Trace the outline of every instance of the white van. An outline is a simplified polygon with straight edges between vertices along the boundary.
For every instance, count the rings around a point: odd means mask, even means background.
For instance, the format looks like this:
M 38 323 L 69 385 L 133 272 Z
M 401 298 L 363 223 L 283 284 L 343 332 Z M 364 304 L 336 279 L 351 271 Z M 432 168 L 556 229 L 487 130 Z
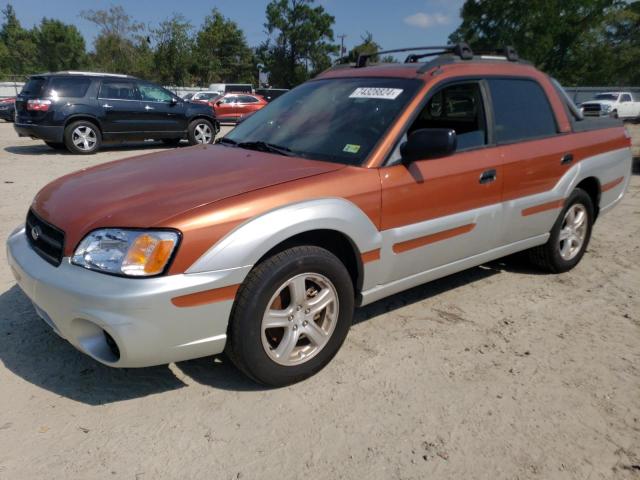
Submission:
M 209 85 L 209 90 L 214 91 L 220 92 L 222 94 L 232 92 L 249 93 L 254 94 L 254 89 L 252 84 L 233 84 L 215 83 Z

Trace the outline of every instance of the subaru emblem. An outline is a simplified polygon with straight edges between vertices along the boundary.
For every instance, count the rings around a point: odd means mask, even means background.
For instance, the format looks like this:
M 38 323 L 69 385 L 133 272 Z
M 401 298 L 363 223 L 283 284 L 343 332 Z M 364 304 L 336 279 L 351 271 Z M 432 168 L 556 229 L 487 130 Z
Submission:
M 41 234 L 41 230 L 39 226 L 33 226 L 31 230 L 31 236 L 34 241 L 37 241 Z

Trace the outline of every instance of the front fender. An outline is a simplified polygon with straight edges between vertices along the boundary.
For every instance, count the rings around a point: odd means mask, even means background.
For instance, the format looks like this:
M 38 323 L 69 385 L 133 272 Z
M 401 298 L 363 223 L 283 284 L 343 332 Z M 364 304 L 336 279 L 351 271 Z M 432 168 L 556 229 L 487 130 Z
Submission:
M 367 252 L 379 248 L 382 240 L 381 234 L 366 214 L 353 203 L 341 198 L 324 198 L 301 202 L 278 208 L 251 219 L 236 228 L 204 253 L 185 273 L 194 273 L 229 269 L 254 265 L 267 252 L 284 241 L 296 235 L 315 230 L 335 230 L 347 236 L 356 246 L 360 252 Z

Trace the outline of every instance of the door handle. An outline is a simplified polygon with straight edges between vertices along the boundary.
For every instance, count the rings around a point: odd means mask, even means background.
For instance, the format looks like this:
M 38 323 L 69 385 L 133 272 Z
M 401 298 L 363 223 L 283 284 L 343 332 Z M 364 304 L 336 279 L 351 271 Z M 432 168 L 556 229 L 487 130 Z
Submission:
M 561 165 L 566 165 L 571 164 L 574 158 L 572 153 L 568 153 L 564 155 L 563 155 L 560 162 Z
M 111 105 L 107 103 L 106 103 L 102 105 L 102 107 L 107 109 L 112 108 L 112 105 Z
M 479 179 L 479 183 L 482 184 L 490 183 L 496 180 L 497 176 L 497 173 L 495 169 L 490 169 L 485 171 L 480 175 Z
M 154 110 L 154 107 L 152 107 L 148 105 L 147 104 L 144 108 L 146 109 L 144 110 Z

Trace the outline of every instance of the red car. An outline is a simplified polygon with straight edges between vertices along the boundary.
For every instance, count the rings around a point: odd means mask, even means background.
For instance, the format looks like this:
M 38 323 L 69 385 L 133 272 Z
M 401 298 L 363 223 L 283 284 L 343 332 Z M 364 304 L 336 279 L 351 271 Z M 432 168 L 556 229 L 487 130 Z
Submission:
M 250 114 L 265 107 L 268 103 L 262 96 L 254 94 L 238 93 L 225 93 L 222 97 L 215 100 L 212 104 L 218 121 L 223 122 L 237 122 L 245 116 Z

